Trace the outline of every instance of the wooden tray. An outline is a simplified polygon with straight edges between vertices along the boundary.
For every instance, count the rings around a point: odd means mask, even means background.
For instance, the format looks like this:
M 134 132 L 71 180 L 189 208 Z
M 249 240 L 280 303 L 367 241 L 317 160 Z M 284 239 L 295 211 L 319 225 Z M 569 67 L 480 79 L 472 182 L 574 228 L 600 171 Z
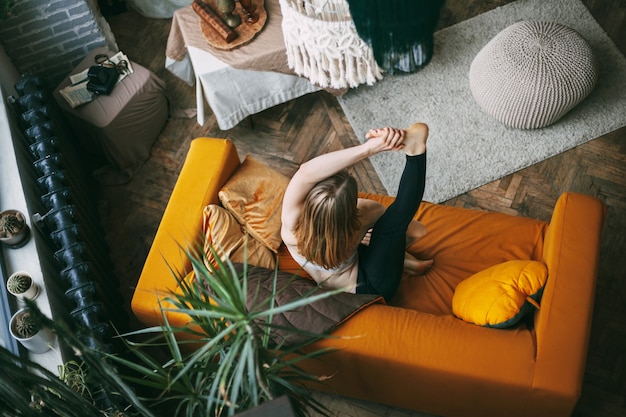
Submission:
M 215 29 L 202 19 L 200 19 L 200 25 L 202 33 L 209 44 L 216 49 L 225 50 L 231 50 L 247 44 L 263 29 L 267 19 L 267 13 L 264 4 L 264 0 L 253 0 L 253 4 L 257 7 L 254 13 L 258 15 L 259 19 L 254 24 L 249 24 L 245 22 L 246 14 L 237 0 L 236 7 L 232 14 L 238 14 L 241 18 L 242 23 L 237 27 L 233 29 L 239 36 L 229 43 L 219 35 Z M 217 0 L 204 0 L 204 3 L 210 6 L 216 15 L 222 17 L 216 6 Z

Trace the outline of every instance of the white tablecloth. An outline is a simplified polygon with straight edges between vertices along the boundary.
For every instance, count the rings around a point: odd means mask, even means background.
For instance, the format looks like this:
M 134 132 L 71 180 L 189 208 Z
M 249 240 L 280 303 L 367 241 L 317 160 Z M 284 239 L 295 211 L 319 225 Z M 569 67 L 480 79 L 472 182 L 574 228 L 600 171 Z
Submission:
M 223 51 L 214 51 L 203 38 L 198 17 L 190 6 L 175 11 L 168 43 L 166 61 L 166 68 L 190 85 L 196 85 L 197 116 L 199 125 L 204 125 L 204 100 L 208 103 L 216 118 L 220 129 L 225 130 L 231 129 L 247 117 L 271 107 L 321 89 L 305 79 L 282 70 L 286 67 L 286 57 L 284 44 L 280 30 L 281 14 L 276 0 L 267 1 L 268 22 L 258 37 L 259 41 L 255 44 L 256 39 L 249 44 L 232 51 L 233 62 L 236 67 L 223 61 L 231 56 Z M 255 70 L 275 67 L 278 71 Z M 285 64 L 276 61 L 284 58 Z M 268 48 L 273 56 L 268 58 Z

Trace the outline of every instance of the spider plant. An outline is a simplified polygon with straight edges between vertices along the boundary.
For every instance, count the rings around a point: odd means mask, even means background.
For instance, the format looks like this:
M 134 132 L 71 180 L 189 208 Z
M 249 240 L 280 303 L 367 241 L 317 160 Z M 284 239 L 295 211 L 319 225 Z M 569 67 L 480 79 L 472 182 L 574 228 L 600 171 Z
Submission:
M 278 307 L 273 300 L 282 290 L 277 283 L 278 270 L 273 271 L 274 286 L 267 297 L 260 296 L 248 282 L 249 267 L 244 264 L 241 271 L 230 261 L 218 261 L 218 267 L 206 266 L 204 255 L 188 252 L 196 276 L 193 282 L 186 281 L 184 276 L 177 276 L 183 292 L 166 298 L 174 307 L 162 308 L 164 325 L 132 332 L 119 337 L 129 350 L 116 355 L 86 346 L 80 335 L 61 320 L 52 321 L 40 312 L 33 301 L 25 300 L 35 319 L 55 332 L 63 345 L 74 352 L 76 359 L 68 362 L 60 370 L 59 377 L 27 358 L 15 356 L 0 345 L 0 416 L 28 415 L 76 417 L 80 416 L 133 417 L 178 416 L 192 417 L 209 416 L 230 416 L 287 394 L 301 416 L 311 411 L 327 415 L 329 411 L 311 395 L 301 383 L 305 381 L 322 381 L 326 378 L 309 374 L 299 367 L 300 362 L 324 355 L 328 350 L 305 349 L 313 342 L 329 336 L 274 325 L 273 320 L 276 315 L 293 310 L 343 291 L 312 291 L 301 298 Z M 182 328 L 169 325 L 166 311 L 176 311 L 190 316 L 190 325 Z M 275 336 L 276 329 L 283 335 L 290 332 L 299 333 L 303 342 L 288 347 Z M 193 336 L 195 340 L 179 337 L 181 333 Z M 184 349 L 192 342 L 194 349 Z
M 27 300 L 25 302 L 34 320 L 38 323 L 53 330 L 64 344 L 75 352 L 78 361 L 69 361 L 57 376 L 45 367 L 25 356 L 18 356 L 0 345 L 0 417 L 17 416 L 52 416 L 75 417 L 93 416 L 112 417 L 132 416 L 141 417 L 156 417 L 136 395 L 133 388 L 123 381 L 117 373 L 117 369 L 99 352 L 85 346 L 77 333 L 60 320 L 53 321 L 43 315 L 34 302 Z M 105 393 L 107 397 L 106 406 L 93 400 L 92 393 L 95 397 L 98 393 Z M 79 383 L 88 385 L 91 392 L 87 392 L 76 383 L 77 370 L 81 372 Z M 80 360 L 79 370 L 74 364 L 78 364 Z
M 0 345 L 0 365 L 3 370 L 0 374 L 0 416 L 59 416 L 76 417 L 89 415 L 94 416 L 101 415 L 97 407 L 93 403 L 71 389 L 47 369 L 26 357 L 16 356 Z
M 195 281 L 187 282 L 183 274 L 175 274 L 182 292 L 170 295 L 167 300 L 173 307 L 161 307 L 163 314 L 163 325 L 125 334 L 123 338 L 137 359 L 116 358 L 117 362 L 137 374 L 129 381 L 157 391 L 147 402 L 153 406 L 170 406 L 171 415 L 190 417 L 211 416 L 230 416 L 283 395 L 289 395 L 299 414 L 304 415 L 311 411 L 327 414 L 328 410 L 313 398 L 303 385 L 302 381 L 321 381 L 325 378 L 309 374 L 299 367 L 300 362 L 326 354 L 328 350 L 303 349 L 313 342 L 329 335 L 303 333 L 305 342 L 294 346 L 287 346 L 271 336 L 278 326 L 272 323 L 275 316 L 336 294 L 342 291 L 313 291 L 301 298 L 279 307 L 273 301 L 282 288 L 277 287 L 278 270 L 274 271 L 272 292 L 266 297 L 260 296 L 248 282 L 249 267 L 244 264 L 240 272 L 230 260 L 220 261 L 216 250 L 212 252 L 218 263 L 217 267 L 204 262 L 206 258 L 202 251 L 186 250 L 195 274 Z M 187 327 L 174 327 L 167 321 L 166 311 L 175 311 L 188 315 L 191 321 Z M 157 346 L 165 347 L 165 361 L 160 361 L 146 352 Z M 181 333 L 193 336 L 194 340 L 179 337 Z M 194 343 L 194 349 L 184 349 L 186 343 Z M 134 342 L 130 339 L 141 335 L 142 341 Z M 301 332 L 290 327 L 287 332 Z
M 12 0 L 0 0 L 0 19 L 5 19 L 11 16 L 11 11 L 14 5 L 14 1 Z

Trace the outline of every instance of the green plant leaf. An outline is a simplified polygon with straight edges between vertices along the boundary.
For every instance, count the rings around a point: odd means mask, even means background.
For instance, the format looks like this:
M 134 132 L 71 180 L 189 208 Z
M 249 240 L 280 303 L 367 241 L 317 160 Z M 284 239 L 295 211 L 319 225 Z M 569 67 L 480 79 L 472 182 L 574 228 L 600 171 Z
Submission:
M 327 336 L 274 325 L 275 315 L 284 313 L 337 294 L 342 291 L 311 291 L 300 298 L 279 307 L 274 300 L 286 289 L 278 287 L 276 278 L 278 273 L 276 269 L 270 294 L 263 299 L 259 295 L 258 288 L 252 288 L 247 278 L 250 268 L 246 263 L 240 271 L 229 259 L 221 260 L 216 250 L 211 248 L 217 267 L 208 264 L 200 244 L 182 249 L 189 259 L 194 279 L 185 271 L 178 273 L 168 266 L 178 283 L 178 292 L 163 295 L 164 304 L 160 305 L 163 325 L 130 332 L 121 336 L 133 352 L 132 359 L 115 358 L 122 368 L 128 371 L 127 381 L 157 390 L 158 395 L 146 400 L 150 404 L 171 404 L 177 415 L 193 417 L 208 416 L 230 416 L 274 398 L 286 394 L 295 400 L 300 411 L 309 406 L 318 411 L 324 411 L 300 384 L 304 381 L 319 381 L 325 378 L 309 374 L 298 367 L 301 361 L 316 358 L 332 350 L 328 349 L 306 351 L 311 343 Z M 272 332 L 278 330 L 305 334 L 310 341 L 294 347 L 272 346 Z M 169 312 L 189 316 L 189 324 L 182 327 L 172 326 L 168 319 Z M 158 358 L 149 353 L 151 348 L 159 348 L 162 355 Z M 193 349 L 183 349 L 190 343 L 194 343 Z M 253 308 L 248 308 L 249 296 L 252 301 Z

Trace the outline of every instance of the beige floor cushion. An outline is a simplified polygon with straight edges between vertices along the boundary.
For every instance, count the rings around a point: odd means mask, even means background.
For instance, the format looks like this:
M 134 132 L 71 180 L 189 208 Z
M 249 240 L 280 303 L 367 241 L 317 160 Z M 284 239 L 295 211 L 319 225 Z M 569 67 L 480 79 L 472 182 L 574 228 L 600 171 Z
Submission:
M 571 28 L 552 22 L 522 21 L 507 27 L 486 44 L 471 63 L 469 74 L 470 89 L 476 101 L 483 111 L 508 127 L 526 129 L 541 128 L 553 124 L 579 103 L 593 90 L 597 77 L 597 68 L 592 49 L 584 38 Z

